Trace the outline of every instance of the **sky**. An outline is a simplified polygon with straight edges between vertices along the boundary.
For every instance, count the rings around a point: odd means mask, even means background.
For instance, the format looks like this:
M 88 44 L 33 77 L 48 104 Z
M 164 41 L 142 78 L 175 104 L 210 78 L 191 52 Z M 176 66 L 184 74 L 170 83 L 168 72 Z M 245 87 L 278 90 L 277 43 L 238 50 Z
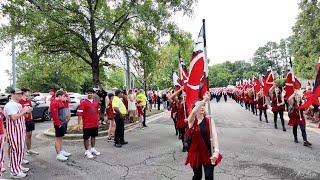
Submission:
M 206 20 L 207 54 L 211 64 L 221 63 L 227 60 L 232 61 L 241 60 L 245 60 L 249 61 L 253 56 L 256 49 L 270 41 L 279 42 L 280 38 L 285 38 L 292 35 L 292 27 L 296 21 L 299 11 L 298 6 L 299 0 L 198 0 L 198 4 L 195 8 L 194 15 L 192 18 L 186 16 L 176 15 L 174 19 L 182 30 L 190 32 L 195 40 L 199 33 L 202 23 L 202 19 Z M 7 75 L 4 73 L 5 69 L 11 69 L 10 44 L 0 51 L 0 85 L 1 93 L 10 84 Z

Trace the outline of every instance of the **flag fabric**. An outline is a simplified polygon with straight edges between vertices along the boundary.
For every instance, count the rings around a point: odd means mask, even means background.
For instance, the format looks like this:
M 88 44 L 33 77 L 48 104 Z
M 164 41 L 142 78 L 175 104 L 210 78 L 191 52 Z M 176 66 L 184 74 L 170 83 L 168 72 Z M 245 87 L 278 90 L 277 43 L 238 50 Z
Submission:
M 299 105 L 299 109 L 309 108 L 316 99 L 317 101 L 317 99 L 320 95 L 320 85 L 319 87 L 320 83 L 320 57 L 317 65 L 317 71 L 316 71 L 317 73 L 315 81 L 315 85 L 313 90 L 313 94 L 308 99 L 305 103 L 300 106 Z
M 286 98 L 288 102 L 290 97 L 293 93 L 294 93 L 295 89 L 299 89 L 301 88 L 301 84 L 298 79 L 295 78 L 293 69 L 291 68 L 293 67 L 290 67 L 286 79 L 286 84 L 285 82 L 286 88 Z
M 268 93 L 270 89 L 275 84 L 274 81 L 274 76 L 272 70 L 271 66 L 270 68 L 269 66 L 268 71 L 266 77 L 265 83 L 264 85 L 264 89 L 265 93 Z
M 207 81 L 208 73 L 208 69 L 206 59 L 206 44 L 205 35 L 204 24 L 201 28 L 200 32 L 196 41 L 190 64 L 189 76 L 188 79 L 186 91 L 186 101 L 187 111 L 189 114 L 192 108 L 192 104 L 200 98 L 202 97 L 205 91 L 208 91 L 208 79 Z
M 175 91 L 179 90 L 181 86 L 179 77 L 177 76 L 176 72 L 173 72 L 172 77 L 173 77 L 173 81 L 174 89 Z
M 187 68 L 184 62 L 181 57 L 180 52 L 179 50 L 179 55 L 180 69 L 179 67 L 180 73 L 180 79 L 182 82 L 182 84 L 186 90 L 189 75 L 188 74 Z
M 262 86 L 260 82 L 255 78 L 253 78 L 253 84 L 255 92 L 257 92 L 257 94 L 260 90 Z

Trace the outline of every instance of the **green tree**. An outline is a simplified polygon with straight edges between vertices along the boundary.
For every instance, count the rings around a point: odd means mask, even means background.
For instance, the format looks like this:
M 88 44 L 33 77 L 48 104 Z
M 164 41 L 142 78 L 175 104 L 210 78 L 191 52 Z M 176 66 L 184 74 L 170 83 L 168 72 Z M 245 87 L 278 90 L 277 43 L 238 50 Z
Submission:
M 319 2 L 316 0 L 302 0 L 299 4 L 300 13 L 299 14 L 296 22 L 293 28 L 294 35 L 292 36 L 292 40 L 291 47 L 293 50 L 294 63 L 293 65 L 295 70 L 295 74 L 300 77 L 308 79 L 314 78 L 315 73 L 316 63 L 318 61 L 320 49 L 320 23 L 319 25 L 320 17 L 320 13 Z
M 0 4 L 2 8 L 1 14 L 6 15 L 10 17 L 10 25 L 1 27 L 2 37 L 6 37 L 19 36 L 19 42 L 24 48 L 37 47 L 45 54 L 50 57 L 51 55 L 70 56 L 76 57 L 90 66 L 92 77 L 94 84 L 100 83 L 100 68 L 106 63 L 102 61 L 113 54 L 113 48 L 123 47 L 128 45 L 122 37 L 129 32 L 139 31 L 142 24 L 150 34 L 155 33 L 159 35 L 173 34 L 178 28 L 170 19 L 176 12 L 181 11 L 186 15 L 191 15 L 193 11 L 193 6 L 196 0 L 155 1 L 149 0 L 142 1 L 136 0 L 127 1 L 119 0 L 106 1 L 100 0 L 58 0 L 54 1 L 32 0 L 8 0 Z
M 17 58 L 17 83 L 18 87 L 29 87 L 33 91 L 38 91 L 45 92 L 52 87 L 57 89 L 62 87 L 69 91 L 79 92 L 82 90 L 81 86 L 90 75 L 90 67 L 81 63 L 82 62 L 70 56 L 62 61 L 56 60 L 62 57 L 51 56 L 51 58 L 42 55 L 37 53 L 30 52 L 28 53 L 21 53 Z
M 259 73 L 260 74 L 265 74 L 266 71 L 269 66 L 271 66 L 275 68 L 278 73 L 280 73 L 281 69 L 280 67 L 279 69 L 279 57 L 278 46 L 276 42 L 268 42 L 268 43 L 261 47 L 260 47 L 255 51 L 253 59 L 252 58 L 253 65 L 257 70 Z

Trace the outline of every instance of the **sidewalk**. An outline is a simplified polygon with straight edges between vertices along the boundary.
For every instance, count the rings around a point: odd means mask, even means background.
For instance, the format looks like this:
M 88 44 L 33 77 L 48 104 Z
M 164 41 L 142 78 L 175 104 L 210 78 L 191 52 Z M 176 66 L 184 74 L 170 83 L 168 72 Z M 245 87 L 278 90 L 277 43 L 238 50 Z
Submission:
M 306 128 L 311 131 L 317 134 L 320 134 L 320 128 L 318 128 L 319 124 L 320 123 L 311 123 L 311 121 L 306 119 Z M 284 112 L 284 120 L 289 121 L 288 112 Z M 271 109 L 270 107 L 267 111 L 268 113 L 273 114 L 273 111 L 272 113 Z

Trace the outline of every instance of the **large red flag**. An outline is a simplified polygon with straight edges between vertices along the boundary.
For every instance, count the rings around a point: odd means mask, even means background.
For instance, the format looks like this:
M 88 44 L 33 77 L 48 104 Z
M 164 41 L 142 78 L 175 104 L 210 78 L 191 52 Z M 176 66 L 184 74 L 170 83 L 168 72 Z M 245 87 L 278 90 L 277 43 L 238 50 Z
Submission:
M 190 112 L 192 108 L 192 104 L 200 98 L 201 98 L 204 93 L 204 92 L 209 90 L 208 85 L 208 69 L 206 61 L 206 46 L 205 35 L 204 26 L 202 26 L 196 42 L 190 64 L 190 68 L 188 81 L 186 91 L 186 98 L 187 110 L 188 114 Z
M 286 98 L 288 102 L 290 97 L 293 94 L 295 89 L 294 84 L 294 79 L 293 75 L 294 76 L 291 70 L 290 70 L 287 75 L 286 80 L 286 84 L 285 82 L 286 88 Z
M 315 81 L 315 86 L 313 90 L 313 94 L 308 99 L 305 103 L 298 107 L 301 109 L 307 108 L 312 105 L 312 104 L 320 95 L 320 57 L 317 65 L 317 75 Z

